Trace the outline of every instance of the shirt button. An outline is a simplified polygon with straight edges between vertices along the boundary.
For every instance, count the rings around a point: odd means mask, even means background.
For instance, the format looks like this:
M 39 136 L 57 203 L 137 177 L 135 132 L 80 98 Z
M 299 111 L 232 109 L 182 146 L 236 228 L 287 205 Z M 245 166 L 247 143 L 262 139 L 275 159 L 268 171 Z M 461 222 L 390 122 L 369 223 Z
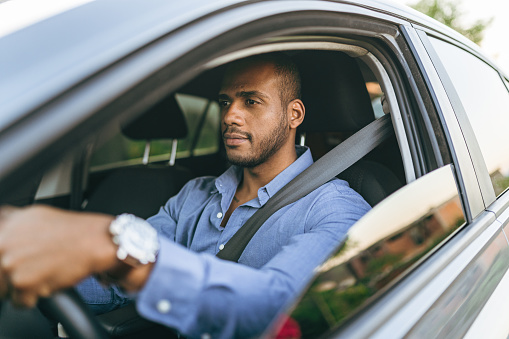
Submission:
M 211 339 L 211 335 L 208 333 L 204 333 L 201 335 L 201 339 Z
M 220 212 L 218 214 L 217 212 L 217 217 L 218 219 L 222 218 L 223 214 L 224 213 Z
M 157 308 L 158 312 L 165 314 L 169 312 L 171 309 L 171 304 L 168 300 L 164 299 L 161 299 L 157 304 Z
M 219 246 L 219 250 L 223 250 L 225 246 L 226 245 L 222 244 Z

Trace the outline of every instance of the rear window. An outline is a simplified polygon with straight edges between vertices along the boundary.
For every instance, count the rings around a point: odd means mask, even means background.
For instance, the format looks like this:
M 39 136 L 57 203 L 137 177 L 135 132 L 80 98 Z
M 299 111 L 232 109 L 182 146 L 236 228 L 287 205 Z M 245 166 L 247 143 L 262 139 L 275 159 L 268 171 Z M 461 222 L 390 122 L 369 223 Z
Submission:
M 188 134 L 186 138 L 178 140 L 176 158 L 185 158 L 193 156 L 198 156 L 217 153 L 219 149 L 219 132 L 220 111 L 218 103 L 216 101 L 196 96 L 181 94 L 176 94 L 176 99 L 184 114 L 188 128 Z M 91 171 L 102 170 L 115 167 L 142 163 L 146 142 L 134 140 L 128 138 L 119 132 L 96 151 L 92 157 L 91 162 Z M 149 162 L 169 161 L 172 144 L 172 139 L 167 140 L 155 140 L 150 143 L 150 155 Z

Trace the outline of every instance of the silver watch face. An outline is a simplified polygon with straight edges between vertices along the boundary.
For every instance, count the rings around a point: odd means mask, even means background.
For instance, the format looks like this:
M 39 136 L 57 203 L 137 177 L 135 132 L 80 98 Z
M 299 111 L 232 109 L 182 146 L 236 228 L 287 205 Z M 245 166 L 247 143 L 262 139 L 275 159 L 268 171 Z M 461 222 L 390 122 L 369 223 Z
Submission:
M 110 231 L 113 237 L 113 241 L 119 246 L 117 253 L 117 257 L 131 265 L 133 260 L 139 264 L 146 264 L 155 262 L 159 247 L 157 232 L 149 223 L 142 219 L 130 214 L 122 214 L 113 221 L 110 226 Z

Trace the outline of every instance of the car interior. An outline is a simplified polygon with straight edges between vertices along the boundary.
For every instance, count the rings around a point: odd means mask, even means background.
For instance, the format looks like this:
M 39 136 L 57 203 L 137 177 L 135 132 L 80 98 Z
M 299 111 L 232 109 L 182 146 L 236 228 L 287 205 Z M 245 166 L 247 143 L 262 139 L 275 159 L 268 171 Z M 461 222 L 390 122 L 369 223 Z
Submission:
M 204 175 L 220 175 L 228 166 L 219 132 L 219 109 L 216 101 L 225 59 L 155 104 L 138 117 L 111 130 L 97 131 L 92 141 L 38 177 L 28 181 L 11 196 L 3 197 L 1 202 L 19 206 L 40 203 L 70 209 L 113 214 L 132 213 L 146 219 L 152 215 L 191 178 Z M 391 85 L 382 80 L 376 70 L 376 65 L 348 50 L 305 50 L 287 49 L 283 51 L 290 55 L 298 65 L 302 80 L 302 99 L 306 108 L 305 122 L 299 127 L 296 143 L 310 147 L 315 160 L 379 117 L 391 113 L 391 106 L 381 101 L 391 101 L 394 108 L 395 98 L 389 97 L 381 90 Z M 337 177 L 346 180 L 372 207 L 411 180 L 408 176 L 408 160 L 403 159 L 398 135 L 396 130 L 392 136 Z M 146 334 L 151 324 L 144 321 L 119 321 L 117 316 L 106 315 L 99 318 L 120 337 L 141 331 Z M 130 319 L 136 316 L 131 309 Z

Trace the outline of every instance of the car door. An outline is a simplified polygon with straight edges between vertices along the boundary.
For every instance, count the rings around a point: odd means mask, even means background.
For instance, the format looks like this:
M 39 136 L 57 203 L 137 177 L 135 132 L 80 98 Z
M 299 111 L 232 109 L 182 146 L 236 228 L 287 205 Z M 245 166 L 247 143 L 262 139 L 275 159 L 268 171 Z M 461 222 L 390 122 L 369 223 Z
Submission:
M 460 44 L 441 34 L 421 28 L 416 31 L 430 58 L 442 82 L 461 128 L 477 178 L 477 182 L 483 197 L 484 210 L 493 213 L 496 219 L 493 223 L 501 225 L 503 235 L 507 241 L 507 234 L 509 195 L 507 191 L 509 184 L 507 177 L 509 166 L 508 159 L 509 145 L 505 127 L 509 117 L 509 97 L 507 77 L 494 65 L 485 59 L 475 46 Z M 490 333 L 492 337 L 498 336 L 505 337 L 509 331 L 508 327 L 499 315 L 505 306 L 499 304 L 499 300 L 509 287 L 507 283 L 506 265 L 501 265 L 491 283 L 497 287 L 488 288 L 482 310 L 477 310 L 478 315 L 467 333 L 468 337 L 474 337 L 481 332 Z
M 299 301 L 288 314 L 290 323 L 300 332 L 302 337 L 373 337 L 377 338 L 398 337 L 473 337 L 483 331 L 506 336 L 509 331 L 504 319 L 493 315 L 500 297 L 507 290 L 508 244 L 504 229 L 507 223 L 504 167 L 500 165 L 506 159 L 482 153 L 483 148 L 491 150 L 498 144 L 498 156 L 503 158 L 505 143 L 498 136 L 497 141 L 479 141 L 475 131 L 478 125 L 471 125 L 462 109 L 460 99 L 454 96 L 455 89 L 439 59 L 430 43 L 423 43 L 422 31 L 417 30 L 411 25 L 403 24 L 400 28 L 418 64 L 429 94 L 440 120 L 452 159 L 451 163 L 423 176 L 395 193 L 377 206 L 352 228 L 347 240 L 332 258 L 318 269 L 319 274 Z M 507 107 L 507 80 L 487 64 L 480 72 L 483 78 L 490 78 L 477 86 L 487 86 L 494 107 Z M 490 122 L 504 126 L 503 119 L 499 119 L 500 110 L 488 109 L 477 114 L 493 114 Z M 441 56 L 451 63 L 459 62 L 457 57 L 453 58 L 449 54 Z M 463 70 L 483 65 L 465 67 L 466 61 L 460 63 Z M 440 228 L 440 236 L 433 232 L 434 227 Z M 406 219 L 408 210 L 414 213 Z M 477 94 L 470 89 L 470 96 Z M 434 193 L 427 195 L 428 188 Z M 495 202 L 495 193 L 500 194 Z M 384 229 L 393 231 L 384 234 Z

